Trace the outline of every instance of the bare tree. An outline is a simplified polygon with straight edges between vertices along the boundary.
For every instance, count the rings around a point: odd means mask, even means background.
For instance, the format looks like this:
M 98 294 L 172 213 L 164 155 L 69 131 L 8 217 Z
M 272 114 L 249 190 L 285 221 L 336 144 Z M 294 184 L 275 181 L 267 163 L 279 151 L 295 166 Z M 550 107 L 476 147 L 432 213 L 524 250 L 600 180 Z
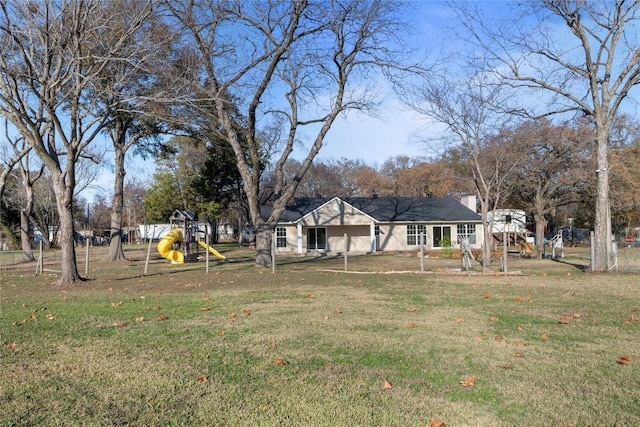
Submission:
M 591 117 L 595 131 L 595 149 L 597 182 L 594 233 L 594 257 L 591 261 L 591 272 L 605 272 L 611 265 L 611 227 L 609 207 L 609 168 L 608 157 L 610 133 L 614 118 L 634 87 L 640 83 L 640 43 L 636 35 L 639 18 L 640 3 L 635 1 L 587 1 L 546 0 L 536 3 L 520 3 L 520 10 L 505 17 L 508 22 L 495 22 L 482 15 L 477 4 L 467 3 L 454 4 L 461 26 L 467 30 L 469 40 L 483 49 L 494 72 L 520 89 L 538 91 L 549 95 L 549 103 L 543 112 L 538 109 L 531 114 L 560 114 L 572 111 Z M 518 12 L 522 13 L 521 19 L 517 18 Z
M 624 115 L 617 118 L 613 128 L 612 137 L 612 145 L 610 154 L 611 176 L 611 188 L 612 212 L 615 216 L 613 222 L 619 225 L 624 229 L 625 237 L 635 237 L 632 227 L 640 227 L 640 192 L 637 187 L 640 180 L 640 142 L 640 123 L 628 115 Z
M 24 192 L 24 203 L 20 212 L 20 225 L 21 245 L 24 261 L 33 261 L 34 259 L 32 252 L 33 230 L 31 226 L 31 218 L 34 207 L 34 183 L 42 177 L 44 170 L 44 165 L 40 162 L 34 170 L 31 169 L 32 161 L 28 153 L 22 157 L 19 163 L 19 169 L 22 185 Z
M 252 221 L 256 229 L 257 265 L 264 266 L 270 262 L 271 232 L 323 144 L 324 139 L 339 114 L 349 109 L 365 111 L 373 105 L 374 85 L 381 69 L 388 69 L 399 61 L 394 50 L 403 45 L 398 3 L 383 0 L 361 1 L 264 0 L 258 1 L 166 1 L 174 18 L 183 26 L 187 48 L 182 58 L 181 76 L 192 94 L 190 107 L 198 111 L 218 128 L 214 130 L 233 148 L 247 198 Z M 273 206 L 268 216 L 263 219 L 259 199 L 264 157 L 264 142 L 259 136 L 259 128 L 277 119 L 283 122 L 283 139 L 279 152 L 272 154 L 274 181 Z M 291 179 L 286 181 L 285 164 L 297 148 L 302 150 L 300 166 Z M 244 122 L 239 126 L 233 115 L 234 107 L 241 111 Z M 310 136 L 310 144 L 304 147 L 303 135 Z
M 342 171 L 337 163 L 330 161 L 319 161 L 316 159 L 309 169 L 307 173 L 301 181 L 296 192 L 296 197 L 315 197 L 322 196 L 326 197 L 335 196 L 344 196 Z M 292 180 L 300 166 L 299 161 L 291 161 L 285 167 L 285 172 L 292 170 L 289 176 Z
M 577 203 L 582 199 L 589 176 L 584 175 L 591 165 L 590 155 L 592 136 L 591 129 L 581 125 L 573 126 L 567 123 L 555 126 L 545 119 L 526 122 L 510 130 L 507 136 L 510 150 L 518 153 L 522 160 L 517 171 L 517 179 L 510 181 L 508 198 L 511 206 L 523 208 L 534 217 L 536 242 L 538 246 L 542 245 L 549 218 L 561 207 Z
M 110 216 L 110 246 L 106 259 L 110 261 L 127 261 L 122 248 L 123 238 L 124 187 L 126 171 L 125 164 L 126 155 L 132 147 L 142 144 L 155 142 L 159 134 L 165 131 L 161 121 L 153 117 L 153 92 L 160 89 L 154 83 L 154 77 L 170 49 L 172 37 L 159 15 L 151 13 L 137 25 L 135 21 L 146 15 L 150 3 L 146 0 L 123 0 L 107 4 L 107 9 L 113 8 L 115 19 L 108 31 L 114 34 L 125 33 L 132 24 L 141 26 L 137 32 L 128 32 L 129 38 L 123 40 L 119 55 L 128 59 L 124 61 L 113 61 L 104 69 L 102 77 L 96 82 L 100 87 L 101 96 L 98 100 L 98 114 L 104 114 L 109 118 L 105 129 L 111 140 L 114 153 L 114 182 Z M 129 13 L 122 13 L 125 8 Z
M 15 192 L 19 197 L 9 197 L 15 202 L 19 198 L 20 224 L 20 233 L 21 245 L 24 261 L 33 261 L 32 245 L 33 235 L 30 219 L 34 206 L 34 184 L 42 175 L 45 167 L 40 163 L 36 169 L 31 170 L 33 154 L 30 159 L 31 150 L 23 137 L 19 136 L 15 137 L 10 135 L 8 123 L 5 122 L 5 140 L 11 147 L 11 153 L 7 153 L 5 164 L 0 177 L 0 197 L 4 193 L 6 178 L 13 172 L 16 176 L 15 182 L 21 183 L 21 191 Z
M 31 147 L 25 143 L 24 138 L 17 137 L 10 135 L 9 126 L 6 120 L 4 122 L 4 135 L 3 142 L 5 143 L 0 146 L 2 151 L 2 169 L 0 172 L 0 199 L 3 196 L 7 179 L 9 175 L 24 156 L 25 156 L 31 151 Z
M 503 135 L 499 131 L 506 128 L 510 117 L 501 110 L 507 105 L 508 95 L 501 84 L 497 83 L 487 74 L 479 73 L 456 80 L 456 76 L 449 69 L 422 81 L 422 85 L 405 93 L 403 98 L 414 110 L 445 125 L 447 130 L 446 139 L 455 144 L 449 153 L 449 157 L 456 157 L 458 163 L 463 165 L 461 177 L 471 182 L 475 190 L 480 203 L 483 227 L 482 265 L 484 271 L 491 271 L 493 216 L 489 221 L 489 213 L 499 207 L 509 179 L 520 160 L 517 154 L 505 148 Z
M 58 283 L 70 283 L 81 279 L 76 266 L 74 239 L 73 200 L 76 182 L 76 164 L 85 153 L 87 148 L 106 123 L 105 116 L 95 114 L 94 102 L 99 95 L 94 84 L 103 74 L 106 66 L 116 60 L 127 60 L 118 55 L 119 49 L 130 33 L 136 31 L 150 10 L 150 4 L 120 33 L 113 34 L 103 31 L 115 18 L 113 13 L 130 13 L 126 10 L 106 12 L 102 1 L 44 0 L 37 2 L 20 0 L 0 3 L 0 111 L 26 140 L 44 164 L 51 176 L 60 220 L 61 274 Z

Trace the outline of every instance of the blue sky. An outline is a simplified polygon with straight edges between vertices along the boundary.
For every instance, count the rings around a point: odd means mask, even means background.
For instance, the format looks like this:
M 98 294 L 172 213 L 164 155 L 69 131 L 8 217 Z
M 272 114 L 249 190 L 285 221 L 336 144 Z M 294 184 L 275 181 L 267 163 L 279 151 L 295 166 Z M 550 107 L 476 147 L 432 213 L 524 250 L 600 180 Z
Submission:
M 382 89 L 382 103 L 378 109 L 376 118 L 353 112 L 338 118 L 336 122 L 325 138 L 324 145 L 317 158 L 321 160 L 345 158 L 355 160 L 361 160 L 371 165 L 380 165 L 387 159 L 401 155 L 413 157 L 432 157 L 437 153 L 428 141 L 438 135 L 438 126 L 428 119 L 408 110 L 390 89 Z M 440 2 L 414 0 L 406 3 L 415 10 L 414 26 L 415 32 L 412 36 L 412 42 L 424 52 L 429 51 L 434 55 L 440 51 L 456 49 L 452 29 L 454 21 L 453 12 Z M 140 158 L 129 155 L 128 161 L 127 179 L 148 180 L 153 176 L 153 160 L 144 161 Z M 110 194 L 112 190 L 113 180 L 111 173 L 112 168 L 106 168 L 94 187 L 82 195 L 91 201 L 95 192 Z M 491 14 L 504 12 L 506 3 L 502 1 L 484 1 L 481 5 Z M 309 138 L 316 137 L 310 133 Z
M 346 116 L 340 116 L 325 138 L 324 145 L 317 158 L 321 160 L 338 159 L 344 158 L 363 161 L 371 165 L 379 165 L 389 158 L 404 155 L 412 157 L 431 156 L 435 153 L 419 140 L 429 131 L 428 120 L 407 109 L 389 88 L 382 93 L 383 101 L 377 111 L 377 117 L 372 117 L 350 111 Z M 444 38 L 434 35 L 445 21 L 441 18 L 448 13 L 439 2 L 415 1 L 410 3 L 417 8 L 415 24 L 417 43 L 422 48 L 428 48 L 427 43 L 440 44 Z M 152 159 L 146 160 L 129 155 L 127 161 L 127 179 L 146 180 L 152 178 L 154 167 Z M 91 202 L 96 193 L 111 194 L 113 185 L 112 167 L 105 167 L 96 183 L 80 195 Z

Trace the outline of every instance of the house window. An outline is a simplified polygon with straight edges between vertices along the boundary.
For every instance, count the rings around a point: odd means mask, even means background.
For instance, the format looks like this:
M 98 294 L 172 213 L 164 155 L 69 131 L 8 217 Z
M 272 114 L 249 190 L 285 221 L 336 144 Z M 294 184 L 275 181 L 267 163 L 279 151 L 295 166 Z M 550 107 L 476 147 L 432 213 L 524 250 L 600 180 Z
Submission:
M 451 246 L 451 226 L 433 226 L 433 247 L 444 247 Z
M 326 250 L 327 242 L 327 235 L 326 228 L 307 228 L 307 250 Z
M 460 243 L 462 238 L 467 238 L 469 244 L 476 244 L 476 224 L 457 224 L 457 235 L 458 243 Z
M 407 245 L 410 246 L 420 245 L 420 236 L 424 236 L 425 241 L 422 243 L 426 243 L 426 225 L 407 225 Z
M 286 228 L 284 227 L 277 227 L 276 230 L 276 247 L 279 248 L 286 248 L 287 246 L 287 237 Z

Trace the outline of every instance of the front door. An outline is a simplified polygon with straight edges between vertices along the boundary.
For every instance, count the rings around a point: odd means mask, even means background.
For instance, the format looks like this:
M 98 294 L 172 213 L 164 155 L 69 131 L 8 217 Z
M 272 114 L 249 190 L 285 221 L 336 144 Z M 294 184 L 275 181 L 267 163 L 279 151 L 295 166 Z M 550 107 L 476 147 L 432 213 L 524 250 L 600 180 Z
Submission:
M 320 227 L 315 228 L 307 228 L 307 250 L 326 250 L 327 244 L 327 235 L 326 228 Z

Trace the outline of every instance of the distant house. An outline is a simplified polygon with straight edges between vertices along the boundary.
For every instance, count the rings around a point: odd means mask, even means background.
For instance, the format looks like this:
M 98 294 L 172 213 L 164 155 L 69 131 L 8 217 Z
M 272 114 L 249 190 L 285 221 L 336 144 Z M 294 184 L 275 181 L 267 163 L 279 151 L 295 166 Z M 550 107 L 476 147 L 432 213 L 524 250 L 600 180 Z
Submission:
M 309 253 L 340 253 L 346 250 L 350 253 L 364 253 L 380 251 L 403 251 L 420 249 L 421 238 L 425 240 L 424 248 L 428 250 L 459 247 L 459 238 L 467 237 L 472 248 L 479 248 L 482 242 L 482 218 L 475 212 L 475 197 L 465 198 L 465 204 L 453 198 L 415 198 L 393 197 L 349 198 L 297 198 L 286 208 L 276 228 L 276 253 L 304 254 Z M 268 216 L 270 208 L 264 207 L 262 216 Z

